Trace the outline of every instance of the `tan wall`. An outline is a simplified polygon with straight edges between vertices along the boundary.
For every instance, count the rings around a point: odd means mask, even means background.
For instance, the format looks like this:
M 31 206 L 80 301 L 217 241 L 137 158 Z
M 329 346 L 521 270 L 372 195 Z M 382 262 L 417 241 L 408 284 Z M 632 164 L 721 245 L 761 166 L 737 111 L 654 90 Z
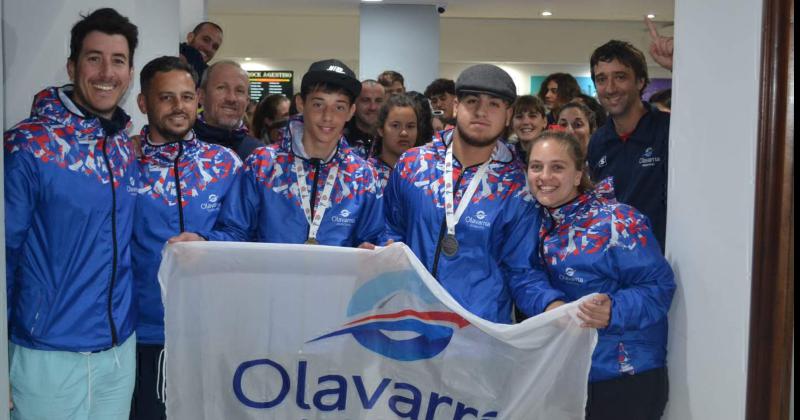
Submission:
M 577 75 L 589 75 L 588 60 L 594 48 L 612 38 L 627 40 L 643 50 L 647 47 L 648 36 L 643 23 L 615 21 L 555 21 L 508 19 L 479 19 L 443 18 L 441 22 L 440 59 L 440 73 L 442 77 L 456 78 L 459 72 L 469 65 L 480 62 L 491 62 L 502 65 L 515 78 L 519 93 L 528 93 L 530 89 L 530 76 L 565 71 Z M 208 16 L 225 29 L 225 39 L 218 56 L 243 61 L 244 57 L 252 57 L 252 63 L 262 64 L 265 69 L 295 70 L 296 78 L 295 90 L 299 89 L 299 79 L 313 61 L 324 58 L 340 58 L 357 72 L 359 52 L 359 21 L 357 16 L 308 16 L 242 15 L 221 14 Z M 670 77 L 670 73 L 658 67 L 650 67 L 651 77 Z M 360 79 L 373 78 L 378 75 L 359 75 Z M 662 32 L 671 34 L 671 26 Z

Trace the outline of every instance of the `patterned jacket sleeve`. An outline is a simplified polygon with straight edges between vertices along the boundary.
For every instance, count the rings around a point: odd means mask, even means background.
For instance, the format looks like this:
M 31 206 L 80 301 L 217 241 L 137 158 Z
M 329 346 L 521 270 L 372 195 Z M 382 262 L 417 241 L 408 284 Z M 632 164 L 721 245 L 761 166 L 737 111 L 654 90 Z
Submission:
M 255 171 L 252 166 L 254 160 L 252 155 L 247 160 L 243 169 L 237 170 L 233 181 L 213 230 L 209 232 L 197 232 L 208 240 L 219 241 L 237 241 L 241 242 L 253 239 L 255 235 L 255 229 L 259 208 L 259 200 L 258 185 L 255 176 Z
M 383 205 L 385 220 L 385 228 L 378 241 L 381 245 L 385 244 L 388 240 L 392 240 L 396 242 L 405 242 L 406 225 L 409 216 L 406 212 L 405 208 L 406 204 L 401 194 L 403 179 L 400 174 L 403 164 L 402 160 L 399 160 L 389 179 L 383 194 Z
M 14 287 L 14 282 L 21 258 L 22 251 L 36 208 L 36 204 L 39 193 L 39 176 L 34 156 L 27 149 L 17 147 L 18 145 L 27 143 L 26 134 L 20 131 L 9 131 L 4 134 L 4 184 L 6 267 L 7 296 L 11 297 Z
M 380 181 L 376 170 L 369 165 L 364 172 L 368 186 L 365 195 L 365 203 L 356 233 L 356 242 L 352 245 L 357 246 L 364 242 L 368 242 L 373 244 L 377 244 L 385 228 L 385 222 L 383 202 L 383 196 L 380 185 Z
M 521 201 L 515 218 L 516 222 L 507 225 L 502 248 L 502 265 L 515 303 L 526 315 L 534 316 L 543 312 L 547 306 L 554 301 L 566 299 L 563 293 L 551 286 L 547 273 L 540 261 L 538 254 L 539 239 L 538 234 L 541 221 L 539 208 L 533 202 Z
M 618 274 L 622 287 L 610 296 L 612 300 L 611 319 L 607 329 L 609 333 L 620 334 L 625 331 L 643 329 L 660 322 L 667 317 L 676 286 L 672 269 L 661 253 L 657 242 L 644 216 L 630 206 L 620 206 L 616 212 L 612 227 L 618 237 L 609 250 L 609 257 Z

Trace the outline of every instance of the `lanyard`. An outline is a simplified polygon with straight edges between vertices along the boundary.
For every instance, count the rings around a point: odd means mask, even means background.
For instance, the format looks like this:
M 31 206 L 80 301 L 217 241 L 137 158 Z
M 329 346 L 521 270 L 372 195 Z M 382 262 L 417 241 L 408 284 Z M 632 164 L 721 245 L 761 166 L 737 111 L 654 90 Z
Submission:
M 313 213 L 313 220 L 310 202 L 310 193 L 307 181 L 307 174 L 301 162 L 300 158 L 294 155 L 294 170 L 297 176 L 297 182 L 300 193 L 303 209 L 309 225 L 307 244 L 318 244 L 316 237 L 325 212 L 330 205 L 331 194 L 338 172 L 338 165 L 334 165 L 330 170 L 320 199 L 316 204 Z
M 454 210 L 454 197 L 453 190 L 455 182 L 453 178 L 453 148 L 452 143 L 447 149 L 445 158 L 444 177 L 445 185 L 444 192 L 445 210 L 447 233 L 450 237 L 455 237 L 455 227 L 466 209 L 474 194 L 478 186 L 485 178 L 490 162 L 494 159 L 494 155 L 480 166 L 468 186 L 459 203 L 458 208 Z

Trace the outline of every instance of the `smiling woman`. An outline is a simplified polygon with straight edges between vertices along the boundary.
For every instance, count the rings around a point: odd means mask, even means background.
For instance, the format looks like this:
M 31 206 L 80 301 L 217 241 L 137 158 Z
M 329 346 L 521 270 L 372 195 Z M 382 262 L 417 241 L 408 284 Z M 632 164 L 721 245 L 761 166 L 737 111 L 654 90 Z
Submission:
M 592 293 L 598 293 L 597 297 L 580 303 L 578 315 L 586 328 L 597 328 L 599 339 L 592 358 L 592 366 L 589 377 L 589 398 L 586 418 L 590 420 L 623 419 L 659 419 L 664 410 L 668 394 L 666 359 L 667 316 L 676 286 L 672 270 L 662 255 L 646 218 L 634 208 L 616 201 L 611 179 L 605 180 L 593 188 L 585 173 L 585 156 L 579 141 L 571 134 L 564 132 L 545 132 L 533 141 L 528 172 L 530 190 L 542 205 L 543 221 L 539 234 L 540 240 L 539 255 L 552 285 L 564 293 L 569 303 Z

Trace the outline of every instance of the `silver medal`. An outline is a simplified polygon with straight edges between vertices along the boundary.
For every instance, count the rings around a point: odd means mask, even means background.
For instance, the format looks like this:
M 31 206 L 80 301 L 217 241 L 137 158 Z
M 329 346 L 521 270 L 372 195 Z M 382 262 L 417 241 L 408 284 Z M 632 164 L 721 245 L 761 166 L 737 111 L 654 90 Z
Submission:
M 442 250 L 446 256 L 450 257 L 454 256 L 458 252 L 459 246 L 458 241 L 454 235 L 446 234 L 442 241 Z

